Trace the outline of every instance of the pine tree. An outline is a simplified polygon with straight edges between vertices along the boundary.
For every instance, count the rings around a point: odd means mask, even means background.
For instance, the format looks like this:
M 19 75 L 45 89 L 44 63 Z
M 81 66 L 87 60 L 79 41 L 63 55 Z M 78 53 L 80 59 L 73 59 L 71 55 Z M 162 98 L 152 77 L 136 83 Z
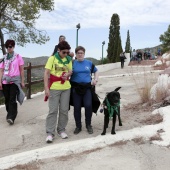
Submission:
M 117 14 L 113 14 L 111 18 L 110 28 L 108 29 L 110 29 L 109 36 L 109 40 L 107 52 L 108 52 L 107 59 L 108 57 L 109 62 L 114 63 L 119 61 L 119 58 L 120 52 L 122 48 L 120 36 L 120 28 L 119 24 L 120 26 L 119 15 Z
M 160 38 L 159 38 L 162 43 L 162 51 L 165 52 L 169 50 L 170 50 L 170 25 L 169 25 L 167 31 L 163 33 L 165 34 L 160 35 Z
M 125 51 L 126 53 L 130 53 L 131 49 L 130 41 L 130 37 L 129 30 L 127 32 L 127 38 L 125 47 Z

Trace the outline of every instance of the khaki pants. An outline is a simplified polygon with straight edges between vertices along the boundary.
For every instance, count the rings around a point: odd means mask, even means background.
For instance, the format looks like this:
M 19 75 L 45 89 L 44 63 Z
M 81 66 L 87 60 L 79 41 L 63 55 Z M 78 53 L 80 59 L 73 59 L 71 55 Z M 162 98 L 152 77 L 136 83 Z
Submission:
M 55 132 L 56 126 L 57 125 L 57 132 L 59 133 L 63 131 L 65 131 L 66 126 L 68 122 L 68 111 L 69 107 L 70 93 L 70 89 L 66 90 L 50 90 L 49 105 L 49 113 L 46 119 L 46 132 L 47 134 L 51 134 L 55 136 Z M 58 112 L 59 110 L 58 123 L 58 125 L 57 122 L 57 118 Z

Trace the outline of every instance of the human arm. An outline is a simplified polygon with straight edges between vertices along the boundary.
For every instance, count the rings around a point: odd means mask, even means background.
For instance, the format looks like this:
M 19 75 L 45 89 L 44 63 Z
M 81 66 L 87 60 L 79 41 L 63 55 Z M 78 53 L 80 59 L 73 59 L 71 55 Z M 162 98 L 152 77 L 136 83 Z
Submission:
M 22 65 L 18 68 L 20 68 L 20 72 L 21 80 L 21 85 L 23 89 L 25 87 L 24 78 L 24 65 Z
M 48 79 L 50 72 L 50 70 L 49 69 L 45 69 L 44 76 L 44 86 L 45 94 L 48 98 L 49 96 L 49 89 L 48 85 L 49 81 L 48 83 Z
M 0 90 L 2 90 L 2 80 L 4 69 L 2 68 L 0 68 Z
M 94 74 L 94 79 L 93 79 L 91 84 L 94 85 L 96 85 L 98 81 L 99 75 L 98 69 Z

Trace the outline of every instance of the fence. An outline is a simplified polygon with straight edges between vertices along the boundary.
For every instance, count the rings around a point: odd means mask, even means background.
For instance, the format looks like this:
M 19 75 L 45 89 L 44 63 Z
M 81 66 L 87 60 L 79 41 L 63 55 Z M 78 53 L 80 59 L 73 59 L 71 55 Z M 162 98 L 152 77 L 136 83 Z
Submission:
M 40 65 L 32 66 L 31 63 L 27 63 L 29 64 L 25 67 L 24 66 L 24 70 L 28 71 L 27 72 L 26 76 L 27 78 L 27 83 L 25 85 L 27 89 L 27 97 L 26 95 L 27 99 L 31 99 L 31 85 L 39 83 L 45 81 L 43 79 L 32 81 L 31 78 L 31 70 L 37 68 L 42 68 L 43 66 L 43 69 L 45 65 Z

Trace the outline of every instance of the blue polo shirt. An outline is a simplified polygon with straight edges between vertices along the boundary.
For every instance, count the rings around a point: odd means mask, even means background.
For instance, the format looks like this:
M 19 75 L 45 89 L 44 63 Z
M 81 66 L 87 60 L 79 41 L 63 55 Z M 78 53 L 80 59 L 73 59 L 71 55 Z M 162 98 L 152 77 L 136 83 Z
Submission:
M 71 77 L 71 81 L 73 82 L 80 83 L 87 83 L 91 82 L 91 76 L 92 62 L 89 60 L 84 59 L 83 61 L 79 61 L 75 60 L 73 63 L 73 73 Z M 92 73 L 95 73 L 97 71 L 97 67 L 96 69 L 95 65 Z

